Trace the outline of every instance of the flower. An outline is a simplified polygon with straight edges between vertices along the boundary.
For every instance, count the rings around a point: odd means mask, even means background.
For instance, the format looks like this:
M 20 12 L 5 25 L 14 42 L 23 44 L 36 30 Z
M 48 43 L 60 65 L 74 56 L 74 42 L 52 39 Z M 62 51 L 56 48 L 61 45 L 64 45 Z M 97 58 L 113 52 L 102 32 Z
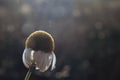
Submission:
M 50 65 L 51 66 L 51 70 L 53 70 L 55 67 L 56 61 L 56 57 L 54 53 L 54 48 L 55 48 L 54 44 L 54 40 L 52 36 L 47 32 L 39 30 L 40 31 L 36 31 L 30 34 L 26 40 L 25 44 L 25 48 L 23 54 L 22 59 L 25 66 L 25 67 L 30 68 L 33 64 L 35 68 L 35 69 L 41 71 L 39 72 L 44 72 L 49 69 Z

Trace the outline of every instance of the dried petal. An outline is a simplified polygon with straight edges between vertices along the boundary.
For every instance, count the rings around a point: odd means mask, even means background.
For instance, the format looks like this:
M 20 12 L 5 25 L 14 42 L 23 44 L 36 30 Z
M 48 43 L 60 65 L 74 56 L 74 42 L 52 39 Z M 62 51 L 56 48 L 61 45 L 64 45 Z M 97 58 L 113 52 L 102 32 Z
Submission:
M 49 66 L 50 67 L 52 60 L 52 54 L 51 53 L 47 53 L 40 51 L 36 51 L 34 55 L 34 59 L 36 67 L 36 69 L 39 69 L 39 71 L 44 72 L 47 70 L 48 70 Z
M 22 55 L 23 62 L 25 66 L 25 67 L 29 68 L 29 67 L 32 63 L 33 60 L 31 59 L 33 54 L 31 56 L 32 50 L 30 49 L 26 49 L 28 48 L 24 49 L 23 56 Z
M 51 66 L 52 64 L 51 70 L 55 69 L 56 61 L 56 57 L 54 53 L 52 55 L 52 62 Z

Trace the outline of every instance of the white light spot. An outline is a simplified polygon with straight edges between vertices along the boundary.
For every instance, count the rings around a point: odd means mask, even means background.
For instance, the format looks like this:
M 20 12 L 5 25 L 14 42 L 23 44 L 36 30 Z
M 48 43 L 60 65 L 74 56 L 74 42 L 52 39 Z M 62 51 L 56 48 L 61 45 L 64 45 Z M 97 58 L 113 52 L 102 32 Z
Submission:
M 52 59 L 52 55 L 50 55 L 49 58 L 50 61 Z
M 7 31 L 12 32 L 14 32 L 15 28 L 13 25 L 8 25 L 7 27 Z
M 22 5 L 22 6 L 20 10 L 23 14 L 27 14 L 31 13 L 31 9 L 30 5 L 26 4 Z
M 34 68 L 37 70 L 39 70 L 39 67 Z
M 45 69 L 46 71 L 48 68 L 48 66 L 46 66 Z
M 33 61 L 34 60 L 33 55 L 34 55 L 34 51 L 32 49 L 30 59 Z
M 75 9 L 73 12 L 73 16 L 76 17 L 80 16 L 81 14 L 80 10 L 79 9 Z

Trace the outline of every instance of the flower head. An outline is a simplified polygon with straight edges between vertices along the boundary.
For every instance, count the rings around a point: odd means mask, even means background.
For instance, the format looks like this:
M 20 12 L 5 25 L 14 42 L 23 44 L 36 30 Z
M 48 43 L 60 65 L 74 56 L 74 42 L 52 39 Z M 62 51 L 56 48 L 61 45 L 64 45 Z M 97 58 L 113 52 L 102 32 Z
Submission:
M 25 46 L 27 48 L 29 48 L 33 50 L 38 51 L 40 50 L 44 52 L 50 52 L 54 51 L 54 40 L 52 36 L 48 33 L 44 31 L 36 31 L 34 32 L 27 38 Z
M 56 59 L 56 57 L 54 53 L 54 48 L 55 48 L 54 44 L 54 40 L 52 36 L 47 32 L 43 31 L 39 30 L 41 31 L 36 31 L 30 34 L 26 40 L 25 45 L 25 47 L 22 58 L 23 60 L 24 65 L 28 68 L 34 64 L 36 69 L 42 72 L 44 72 L 51 66 L 49 65 L 53 66 L 51 68 L 52 71 L 55 67 Z

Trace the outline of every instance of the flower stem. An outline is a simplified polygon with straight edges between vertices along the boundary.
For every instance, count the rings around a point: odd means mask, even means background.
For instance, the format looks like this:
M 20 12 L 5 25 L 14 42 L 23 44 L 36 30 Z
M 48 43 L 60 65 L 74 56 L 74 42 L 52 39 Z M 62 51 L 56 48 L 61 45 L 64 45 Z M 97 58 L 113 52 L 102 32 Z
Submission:
M 25 80 L 29 80 L 30 77 L 34 68 L 34 65 L 32 65 L 29 69 L 24 79 Z

